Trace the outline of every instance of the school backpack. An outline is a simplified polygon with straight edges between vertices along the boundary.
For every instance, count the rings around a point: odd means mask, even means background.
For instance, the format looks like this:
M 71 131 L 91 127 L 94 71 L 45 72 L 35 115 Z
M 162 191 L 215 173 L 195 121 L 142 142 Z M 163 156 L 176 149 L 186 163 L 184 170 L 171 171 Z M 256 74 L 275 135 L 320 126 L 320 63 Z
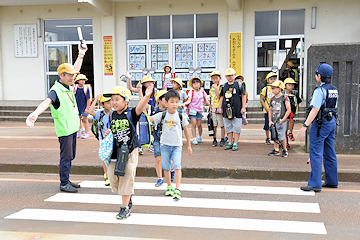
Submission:
M 150 123 L 149 118 L 146 112 L 144 110 L 140 116 L 140 118 L 138 122 L 138 134 L 141 147 L 149 147 L 151 144 L 151 127 Z
M 102 130 L 104 127 L 104 122 L 103 124 L 102 120 L 105 115 L 105 109 L 101 110 L 99 120 L 93 118 L 93 122 L 91 128 L 92 133 L 94 134 L 97 140 L 99 140 L 99 136 L 101 135 L 101 139 L 104 139 L 102 132 Z
M 298 110 L 297 112 L 297 104 L 295 99 L 294 97 L 296 96 L 290 95 L 290 94 L 285 97 L 284 93 L 282 96 L 282 97 L 285 109 L 286 107 L 286 100 L 289 99 L 291 108 L 291 112 L 288 118 L 291 122 L 293 120 L 293 116 L 297 114 Z M 270 101 L 270 103 L 272 102 L 275 97 L 276 96 L 273 96 Z
M 162 128 L 165 117 L 166 117 L 167 111 L 163 111 L 162 113 L 162 117 L 158 128 L 157 129 L 157 136 L 160 137 L 161 137 L 162 132 Z M 183 118 L 182 113 L 181 113 L 177 111 L 179 115 L 181 128 L 183 129 Z
M 268 86 L 266 86 L 266 89 L 264 101 L 265 103 L 268 93 Z M 264 108 L 262 105 L 261 100 L 261 95 L 259 101 L 260 103 L 260 107 L 262 111 Z

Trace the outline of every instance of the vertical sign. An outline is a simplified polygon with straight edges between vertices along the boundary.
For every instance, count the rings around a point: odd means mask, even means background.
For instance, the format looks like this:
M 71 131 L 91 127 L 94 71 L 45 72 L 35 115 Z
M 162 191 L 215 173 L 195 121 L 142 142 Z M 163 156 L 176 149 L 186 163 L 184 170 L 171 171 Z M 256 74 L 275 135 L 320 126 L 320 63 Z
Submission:
M 241 33 L 230 33 L 230 67 L 236 70 L 237 75 L 240 75 L 241 73 L 241 61 L 242 57 L 241 50 Z
M 14 53 L 15 57 L 20 58 L 31 57 L 38 57 L 37 44 L 37 35 L 36 24 L 26 24 L 22 25 L 14 25 Z
M 112 36 L 103 36 L 104 54 L 104 75 L 113 75 L 113 49 Z

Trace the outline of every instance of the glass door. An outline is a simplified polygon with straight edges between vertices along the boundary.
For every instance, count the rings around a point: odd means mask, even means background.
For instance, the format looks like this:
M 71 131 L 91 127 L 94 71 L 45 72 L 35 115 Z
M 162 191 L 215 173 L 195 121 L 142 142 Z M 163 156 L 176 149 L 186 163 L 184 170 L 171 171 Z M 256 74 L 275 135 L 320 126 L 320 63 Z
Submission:
M 68 44 L 62 44 L 60 45 L 47 45 L 45 46 L 46 56 L 46 80 L 47 78 L 46 85 L 46 91 L 48 92 L 49 90 L 55 82 L 59 77 L 58 76 L 57 69 L 60 64 L 67 62 L 69 62 L 69 56 L 71 56 L 71 52 L 70 54 L 71 49 Z
M 255 63 L 255 73 L 256 79 L 255 96 L 259 97 L 262 88 L 266 86 L 267 82 L 265 78 L 267 74 L 275 68 L 275 66 L 278 66 L 279 54 L 279 50 L 278 52 L 279 46 L 279 40 L 255 40 L 255 56 L 256 54 Z

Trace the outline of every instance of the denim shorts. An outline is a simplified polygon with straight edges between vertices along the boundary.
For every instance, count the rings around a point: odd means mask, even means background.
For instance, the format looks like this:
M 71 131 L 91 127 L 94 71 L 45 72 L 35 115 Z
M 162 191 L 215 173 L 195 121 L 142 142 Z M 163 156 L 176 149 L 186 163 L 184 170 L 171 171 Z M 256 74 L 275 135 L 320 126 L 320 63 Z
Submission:
M 154 157 L 159 156 L 161 156 L 161 154 L 160 141 L 158 140 L 154 140 L 153 144 L 154 150 Z
M 79 111 L 79 116 L 88 116 L 90 114 L 88 113 L 85 114 L 84 111 Z
M 195 118 L 198 120 L 202 120 L 202 114 L 201 114 L 197 112 L 196 115 L 189 115 L 189 117 L 190 119 Z
M 265 122 L 263 130 L 268 131 L 269 131 L 269 122 L 268 113 L 264 113 Z
M 178 146 L 170 146 L 161 144 L 161 149 L 162 165 L 162 169 L 166 171 L 170 171 L 171 169 L 171 158 L 173 161 L 173 169 L 181 169 L 181 161 L 182 147 Z

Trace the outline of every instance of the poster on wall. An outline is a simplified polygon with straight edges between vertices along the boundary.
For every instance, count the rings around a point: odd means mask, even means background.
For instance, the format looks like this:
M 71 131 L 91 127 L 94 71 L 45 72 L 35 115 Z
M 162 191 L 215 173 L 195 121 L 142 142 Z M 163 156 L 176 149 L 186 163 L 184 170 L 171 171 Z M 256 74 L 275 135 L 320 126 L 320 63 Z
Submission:
M 241 73 L 241 59 L 242 61 L 241 54 L 242 47 L 241 36 L 241 32 L 237 33 L 230 33 L 230 67 L 234 69 L 239 76 Z
M 193 44 L 176 44 L 175 47 L 175 68 L 180 69 L 184 69 L 188 68 L 193 67 Z
M 113 75 L 113 49 L 112 36 L 105 36 L 103 37 L 104 55 L 104 75 Z
M 168 44 L 152 44 L 151 47 L 151 66 L 155 69 L 163 69 L 164 66 L 168 64 L 169 58 L 169 48 Z
M 146 45 L 129 45 L 129 60 L 128 69 L 131 70 L 141 70 L 145 68 L 146 66 Z
M 14 54 L 16 58 L 37 58 L 38 56 L 37 34 L 37 31 L 36 24 L 18 24 L 20 25 L 15 24 L 14 27 Z
M 198 46 L 198 51 L 197 56 L 198 66 L 202 68 L 216 68 L 216 43 L 199 43 Z

